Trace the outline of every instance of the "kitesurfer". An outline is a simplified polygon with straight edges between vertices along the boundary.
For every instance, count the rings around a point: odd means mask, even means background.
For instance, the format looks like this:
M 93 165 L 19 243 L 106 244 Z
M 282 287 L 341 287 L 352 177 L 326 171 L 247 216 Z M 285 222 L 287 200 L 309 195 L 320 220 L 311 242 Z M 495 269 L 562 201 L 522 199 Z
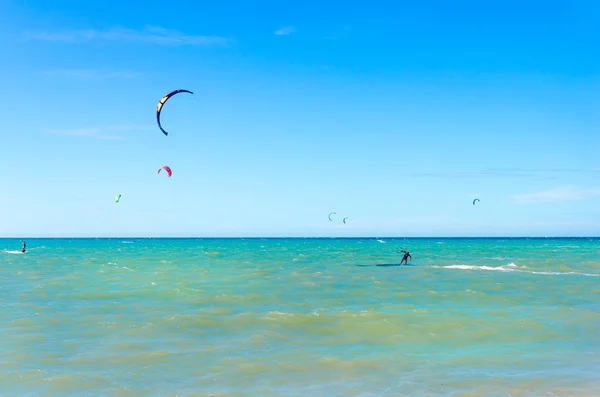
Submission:
M 22 253 L 25 253 L 26 251 L 26 243 L 24 240 L 22 243 Z
M 408 259 L 409 257 L 412 261 L 412 257 L 409 252 L 410 251 L 401 250 L 403 251 L 399 251 L 404 253 L 403 259 L 401 260 L 400 264 L 401 266 L 403 262 L 407 264 L 408 264 Z

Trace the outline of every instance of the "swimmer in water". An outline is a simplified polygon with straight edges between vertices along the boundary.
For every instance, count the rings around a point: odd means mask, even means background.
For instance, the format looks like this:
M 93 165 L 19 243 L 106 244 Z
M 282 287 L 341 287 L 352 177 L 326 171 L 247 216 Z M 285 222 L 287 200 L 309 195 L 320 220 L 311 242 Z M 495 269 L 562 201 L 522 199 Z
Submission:
M 26 243 L 24 240 L 22 243 L 22 253 L 25 253 L 26 251 Z

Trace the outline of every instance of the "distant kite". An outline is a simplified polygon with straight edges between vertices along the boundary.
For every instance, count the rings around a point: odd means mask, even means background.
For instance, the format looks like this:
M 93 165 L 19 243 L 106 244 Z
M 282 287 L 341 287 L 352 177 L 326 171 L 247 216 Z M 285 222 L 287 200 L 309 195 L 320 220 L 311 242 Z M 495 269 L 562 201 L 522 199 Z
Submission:
M 475 205 L 475 202 L 480 202 L 480 200 L 476 198 L 476 199 L 473 200 L 472 204 Z
M 160 116 L 162 108 L 168 99 L 174 95 L 180 93 L 189 93 L 193 95 L 193 92 L 186 90 L 181 89 L 179 90 L 175 90 L 167 94 L 163 97 L 162 97 L 157 106 L 156 113 L 157 122 L 160 129 L 167 137 L 168 133 L 168 132 L 163 129 L 161 125 L 160 118 Z
M 345 225 L 346 223 L 346 219 L 348 219 L 348 217 L 345 217 L 345 219 L 344 217 L 342 221 Z
M 119 194 L 115 196 L 115 203 L 119 203 L 121 196 L 121 194 Z
M 157 175 L 158 174 L 159 174 L 163 168 L 167 173 L 169 178 L 170 176 L 171 178 L 172 172 L 171 170 L 170 167 L 166 166 L 162 166 L 158 171 Z
M 331 212 L 330 214 L 329 212 L 328 219 L 331 221 L 333 221 L 331 217 L 331 216 L 336 214 L 336 212 Z

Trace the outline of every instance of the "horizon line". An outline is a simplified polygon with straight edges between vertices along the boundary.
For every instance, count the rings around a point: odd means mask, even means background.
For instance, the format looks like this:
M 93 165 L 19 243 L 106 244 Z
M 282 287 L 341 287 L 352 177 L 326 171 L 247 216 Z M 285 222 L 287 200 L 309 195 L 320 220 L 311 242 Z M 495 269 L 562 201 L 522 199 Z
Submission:
M 210 237 L 206 236 L 171 236 L 106 236 L 102 237 L 90 236 L 64 236 L 60 237 L 42 236 L 23 236 L 21 237 L 0 237 L 0 240 L 29 239 L 137 239 L 141 240 L 158 239 L 255 239 L 600 239 L 600 236 L 411 236 L 349 236 L 281 236 L 277 237 L 269 236 L 214 236 Z

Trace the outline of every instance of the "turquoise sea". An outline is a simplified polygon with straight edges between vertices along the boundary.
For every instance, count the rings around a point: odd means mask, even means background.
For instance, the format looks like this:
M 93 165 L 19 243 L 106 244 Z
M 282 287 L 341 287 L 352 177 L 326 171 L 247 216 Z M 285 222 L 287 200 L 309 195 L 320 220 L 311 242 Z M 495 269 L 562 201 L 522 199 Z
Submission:
M 0 239 L 0 396 L 600 396 L 600 238 L 546 239 L 390 239 L 146 239 L 116 238 L 112 239 L 27 239 L 28 252 L 20 254 L 20 239 Z M 409 249 L 413 258 L 409 266 L 399 266 L 398 249 Z

